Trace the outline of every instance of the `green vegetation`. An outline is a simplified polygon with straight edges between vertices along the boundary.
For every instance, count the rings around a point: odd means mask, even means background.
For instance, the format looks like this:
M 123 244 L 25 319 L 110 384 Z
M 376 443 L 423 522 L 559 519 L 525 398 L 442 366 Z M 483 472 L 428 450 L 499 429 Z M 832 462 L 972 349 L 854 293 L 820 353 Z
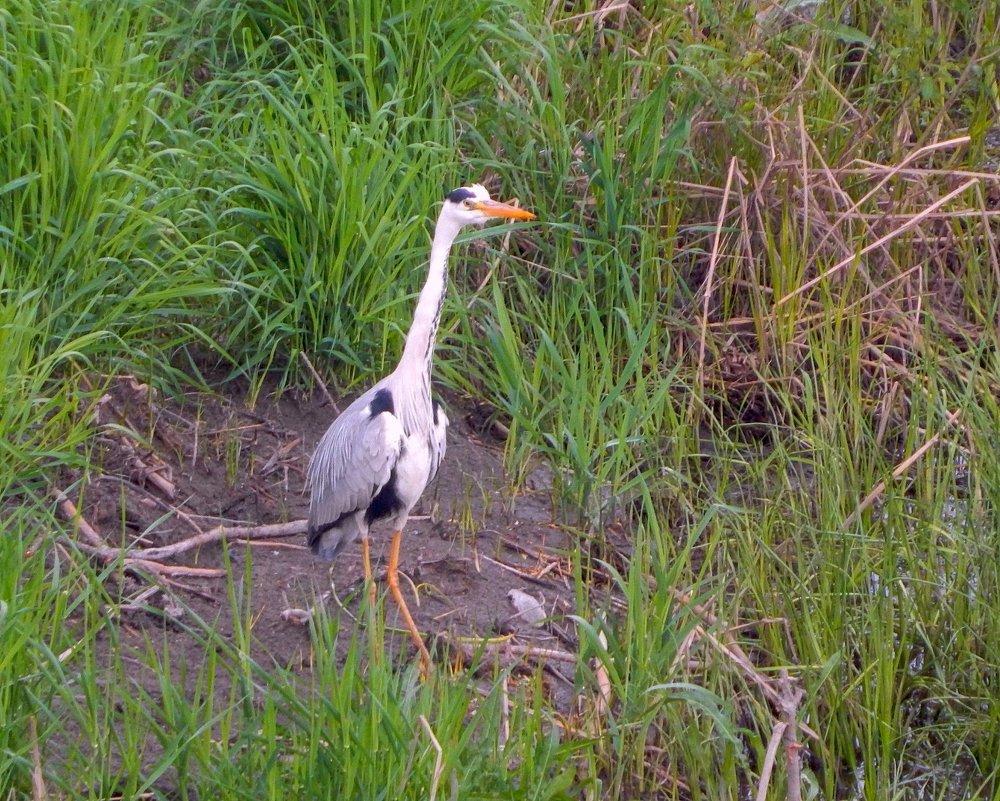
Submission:
M 777 714 L 751 679 L 708 643 L 738 643 L 763 677 L 787 672 L 803 691 L 798 740 L 816 756 L 802 767 L 803 798 L 1000 798 L 1000 460 L 998 157 L 993 126 L 1000 112 L 1000 8 L 990 3 L 825 2 L 760 13 L 742 3 L 353 2 L 9 0 L 0 11 L 0 800 L 29 798 L 38 766 L 53 797 L 306 798 L 750 798 L 758 788 Z M 456 269 L 439 350 L 438 381 L 492 402 L 510 430 L 508 461 L 516 486 L 539 454 L 556 472 L 559 514 L 581 539 L 573 558 L 583 646 L 577 680 L 596 693 L 598 663 L 610 680 L 610 711 L 567 722 L 549 708 L 539 680 L 511 690 L 510 738 L 500 747 L 502 676 L 484 698 L 468 676 L 440 674 L 424 686 L 385 659 L 368 665 L 364 635 L 321 620 L 315 635 L 352 643 L 342 665 L 317 646 L 310 687 L 295 672 L 250 660 L 246 586 L 233 586 L 235 639 L 188 622 L 208 654 L 195 676 L 170 660 L 170 645 L 150 642 L 146 667 L 163 678 L 155 694 L 132 686 L 116 643 L 114 564 L 97 569 L 48 545 L 63 530 L 48 494 L 61 466 L 85 467 L 96 433 L 90 413 L 104 376 L 130 372 L 166 391 L 206 384 L 210 367 L 259 383 L 277 373 L 283 386 L 308 385 L 296 353 L 318 356 L 344 387 L 374 377 L 400 350 L 428 241 L 428 219 L 445 188 L 480 179 L 538 212 L 542 223 L 489 233 L 483 271 Z M 632 558 L 614 553 L 603 532 L 612 514 L 626 520 Z M 588 577 L 601 570 L 626 604 L 611 611 Z M 777 758 L 768 798 L 787 797 L 787 760 Z M 710 610 L 706 618 L 673 589 Z

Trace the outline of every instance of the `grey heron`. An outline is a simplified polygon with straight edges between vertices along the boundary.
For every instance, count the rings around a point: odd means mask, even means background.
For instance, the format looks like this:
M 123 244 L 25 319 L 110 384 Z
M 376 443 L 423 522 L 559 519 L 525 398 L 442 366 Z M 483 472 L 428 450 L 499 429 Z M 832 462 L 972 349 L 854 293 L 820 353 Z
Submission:
M 494 201 L 483 186 L 475 184 L 448 192 L 434 230 L 427 277 L 419 296 L 400 360 L 395 370 L 358 397 L 335 419 L 318 444 L 307 470 L 311 489 L 307 536 L 312 553 L 331 561 L 351 542 L 360 541 L 370 603 L 375 603 L 369 547 L 369 527 L 377 521 L 391 521 L 392 531 L 387 578 L 391 594 L 420 653 L 422 675 L 430 669 L 430 656 L 399 589 L 398 568 L 402 532 L 410 512 L 441 463 L 445 450 L 448 421 L 439 403 L 431 395 L 431 374 L 434 345 L 447 288 L 447 261 L 452 244 L 462 228 L 500 218 L 531 221 L 536 215 L 518 207 Z

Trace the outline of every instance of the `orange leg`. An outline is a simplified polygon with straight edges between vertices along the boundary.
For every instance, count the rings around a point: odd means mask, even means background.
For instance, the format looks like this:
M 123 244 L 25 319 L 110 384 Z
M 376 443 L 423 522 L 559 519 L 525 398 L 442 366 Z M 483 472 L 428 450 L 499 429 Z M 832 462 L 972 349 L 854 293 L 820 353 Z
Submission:
M 398 530 L 394 532 L 391 542 L 387 577 L 391 594 L 399 608 L 410 634 L 420 653 L 421 669 L 421 676 L 426 678 L 430 672 L 431 662 L 429 653 L 407 607 L 406 603 L 399 588 L 398 568 L 402 531 Z
M 370 558 L 369 541 L 367 537 L 361 539 L 363 565 L 364 569 L 370 608 L 374 614 L 376 604 L 376 592 Z
M 372 632 L 383 632 L 377 616 L 377 594 L 371 564 L 369 545 L 369 541 L 366 537 L 361 540 L 362 548 L 362 555 L 369 606 L 369 622 Z M 376 636 L 369 636 L 369 649 L 371 663 L 381 662 L 380 655 L 382 651 L 376 647 Z

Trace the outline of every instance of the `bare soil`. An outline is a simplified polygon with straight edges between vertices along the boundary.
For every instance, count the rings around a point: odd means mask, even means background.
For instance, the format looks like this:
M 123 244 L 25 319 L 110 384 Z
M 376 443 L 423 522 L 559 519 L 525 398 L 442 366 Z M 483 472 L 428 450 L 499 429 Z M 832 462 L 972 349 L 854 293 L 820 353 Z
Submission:
M 168 546 L 219 526 L 252 527 L 286 523 L 288 531 L 300 531 L 309 505 L 304 473 L 312 450 L 337 413 L 321 397 L 265 388 L 253 403 L 246 386 L 229 382 L 219 394 L 190 393 L 178 398 L 164 398 L 127 376 L 111 383 L 95 411 L 99 431 L 88 474 L 67 476 L 68 493 L 83 519 L 108 546 L 128 548 L 128 556 L 142 558 L 142 549 Z M 538 600 L 547 614 L 560 616 L 569 610 L 572 594 L 566 554 L 570 536 L 552 523 L 552 506 L 541 470 L 537 487 L 515 496 L 509 491 L 502 465 L 502 445 L 469 402 L 446 396 L 450 424 L 447 455 L 435 482 L 426 490 L 405 531 L 402 552 L 403 589 L 416 622 L 431 648 L 461 639 L 513 635 L 513 641 L 549 648 L 567 648 L 552 625 L 532 626 L 510 601 L 511 590 L 526 592 Z M 310 630 L 303 617 L 320 604 L 348 631 L 364 619 L 360 546 L 346 549 L 333 564 L 314 558 L 298 532 L 294 536 L 219 541 L 162 561 L 163 570 L 131 570 L 119 588 L 118 640 L 124 649 L 147 647 L 155 630 L 167 638 L 173 664 L 185 663 L 193 675 L 202 661 L 204 645 L 186 630 L 197 616 L 224 637 L 232 636 L 234 618 L 225 570 L 232 570 L 234 587 L 248 587 L 254 656 L 259 662 L 308 671 L 312 662 Z M 388 644 L 398 660 L 412 660 L 415 653 L 382 580 Z M 376 526 L 372 533 L 373 567 L 383 579 L 390 532 Z M 134 679 L 148 686 L 149 672 L 136 660 Z

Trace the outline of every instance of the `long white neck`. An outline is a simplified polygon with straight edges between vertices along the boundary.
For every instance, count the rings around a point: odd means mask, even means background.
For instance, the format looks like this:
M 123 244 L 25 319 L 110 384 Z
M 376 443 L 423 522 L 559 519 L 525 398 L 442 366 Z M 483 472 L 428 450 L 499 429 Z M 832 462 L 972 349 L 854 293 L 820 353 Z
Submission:
M 461 228 L 457 222 L 447 218 L 442 211 L 436 225 L 430 255 L 428 276 L 419 296 L 411 326 L 407 335 L 404 350 L 397 371 L 404 371 L 411 374 L 422 374 L 429 379 L 434 345 L 448 283 L 447 263 L 450 249 Z

